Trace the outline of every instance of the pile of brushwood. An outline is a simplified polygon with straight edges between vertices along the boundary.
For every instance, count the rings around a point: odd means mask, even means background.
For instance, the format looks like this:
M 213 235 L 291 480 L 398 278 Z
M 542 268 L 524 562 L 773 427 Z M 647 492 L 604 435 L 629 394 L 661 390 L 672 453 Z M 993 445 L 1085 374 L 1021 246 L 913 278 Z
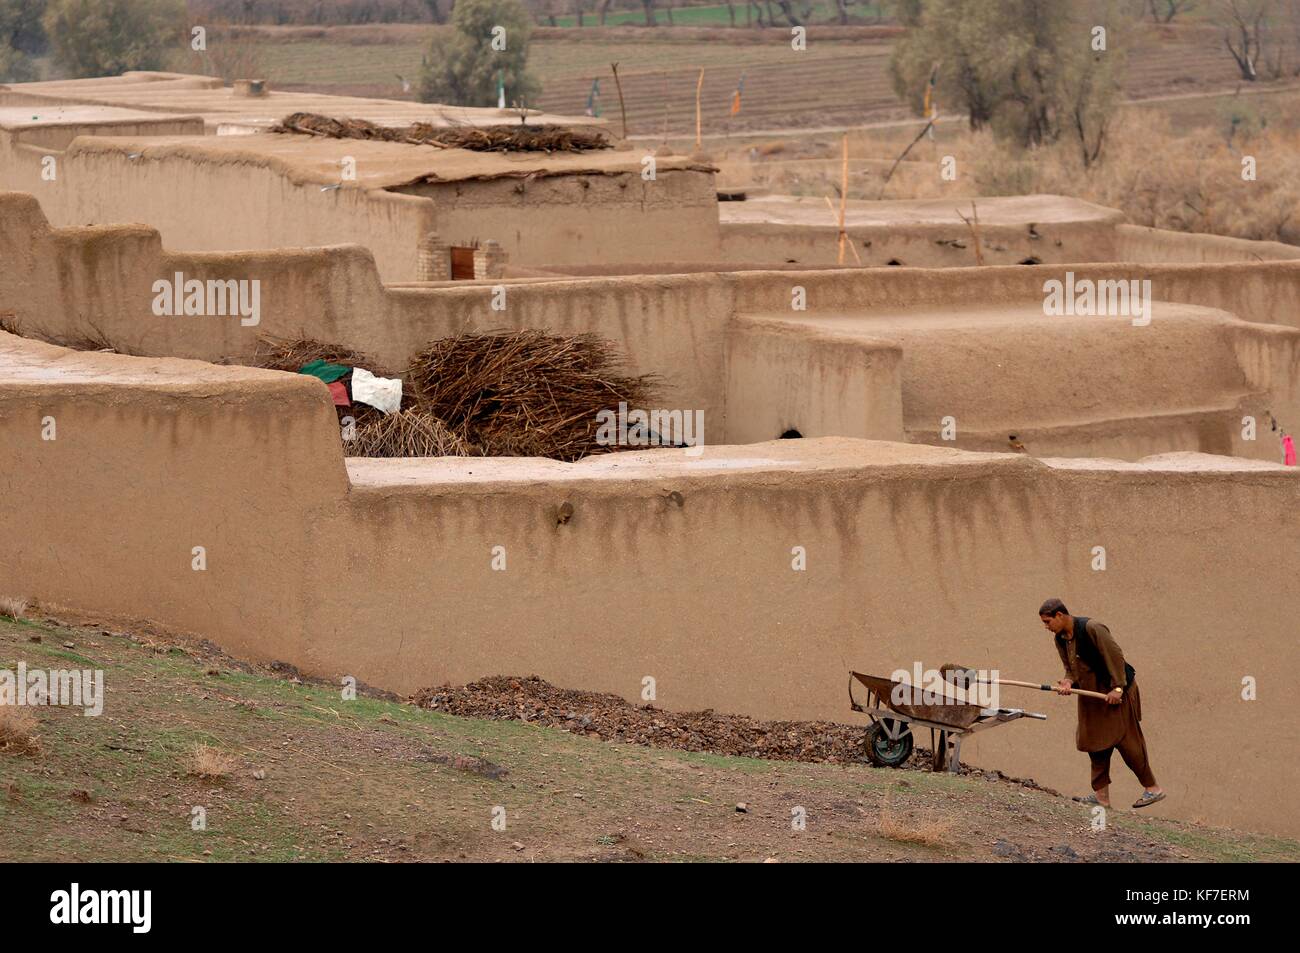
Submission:
M 271 132 L 308 134 L 327 138 L 377 140 L 488 152 L 580 152 L 612 148 L 608 138 L 598 129 L 572 128 L 556 125 L 505 124 L 489 126 L 456 125 L 443 127 L 421 122 L 402 127 L 386 127 L 361 119 L 337 119 L 313 113 L 297 112 L 288 116 L 272 127 Z
M 621 371 L 622 358 L 614 344 L 591 334 L 557 335 L 530 329 L 510 332 L 464 334 L 435 341 L 418 353 L 405 373 L 388 374 L 359 352 L 306 339 L 288 340 L 262 339 L 254 362 L 260 367 L 295 372 L 315 359 L 351 367 L 362 366 L 379 375 L 401 377 L 403 384 L 402 410 L 389 415 L 359 402 L 337 408 L 348 456 L 395 457 L 448 456 L 534 456 L 569 461 L 618 448 L 597 442 L 599 411 L 616 411 L 621 401 L 632 407 L 651 407 L 659 381 L 654 375 L 629 375 Z
M 571 461 L 609 448 L 596 443 L 599 410 L 616 410 L 621 401 L 632 407 L 650 406 L 657 381 L 652 375 L 630 376 L 617 371 L 622 358 L 613 344 L 592 334 L 562 336 L 531 329 L 503 334 L 465 334 L 437 341 L 414 356 L 410 372 L 419 394 L 420 406 L 448 424 L 456 433 L 487 455 L 542 456 Z

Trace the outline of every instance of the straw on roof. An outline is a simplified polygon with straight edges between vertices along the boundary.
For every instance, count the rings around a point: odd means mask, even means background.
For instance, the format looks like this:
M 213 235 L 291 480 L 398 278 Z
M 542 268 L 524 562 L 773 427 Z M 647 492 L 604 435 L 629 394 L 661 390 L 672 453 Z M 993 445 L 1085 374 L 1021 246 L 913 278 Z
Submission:
M 387 414 L 380 413 L 356 425 L 354 438 L 346 444 L 347 455 L 365 457 L 419 457 L 476 455 L 474 449 L 433 415 L 417 408 L 410 408 Z
M 349 348 L 304 338 L 279 338 L 271 336 L 260 336 L 257 341 L 253 359 L 256 367 L 297 373 L 303 366 L 317 360 L 344 365 L 350 367 L 361 366 L 372 370 L 372 365 L 365 355 Z

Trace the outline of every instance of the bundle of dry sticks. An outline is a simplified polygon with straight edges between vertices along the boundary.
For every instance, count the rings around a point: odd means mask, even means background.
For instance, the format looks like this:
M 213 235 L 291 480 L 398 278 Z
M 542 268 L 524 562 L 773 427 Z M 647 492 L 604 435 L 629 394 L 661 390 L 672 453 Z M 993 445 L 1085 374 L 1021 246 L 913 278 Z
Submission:
M 271 128 L 272 132 L 306 134 L 330 138 L 376 140 L 480 151 L 521 152 L 581 152 L 612 147 L 605 134 L 596 129 L 569 128 L 557 125 L 506 124 L 480 127 L 469 125 L 437 126 L 426 123 L 417 123 L 402 127 L 386 127 L 361 119 L 337 119 L 317 114 L 298 112 L 286 117 Z
M 619 370 L 623 358 L 614 344 L 591 334 L 559 335 L 530 329 L 499 333 L 470 333 L 435 341 L 416 355 L 403 379 L 402 411 L 388 415 L 359 403 L 339 409 L 340 417 L 352 416 L 355 435 L 345 448 L 350 456 L 538 456 L 568 461 L 615 448 L 597 442 L 598 412 L 617 408 L 621 401 L 638 408 L 651 405 L 659 379 L 652 375 L 629 375 Z M 258 366 L 294 372 L 316 359 L 348 366 L 375 366 L 359 352 L 310 340 L 262 340 L 255 361 Z

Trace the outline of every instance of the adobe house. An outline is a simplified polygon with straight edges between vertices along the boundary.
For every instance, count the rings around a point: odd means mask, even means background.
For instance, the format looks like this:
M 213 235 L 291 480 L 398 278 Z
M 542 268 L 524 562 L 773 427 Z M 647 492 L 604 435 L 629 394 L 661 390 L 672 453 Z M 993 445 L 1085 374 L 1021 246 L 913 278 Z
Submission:
M 130 71 L 117 76 L 0 85 L 0 106 L 38 107 L 45 112 L 59 106 L 100 106 L 163 114 L 199 115 L 203 121 L 203 133 L 210 135 L 240 135 L 266 130 L 285 116 L 295 112 L 308 112 L 339 117 L 362 116 L 382 125 L 403 126 L 418 122 L 439 126 L 483 126 L 518 120 L 519 111 L 420 103 L 403 100 L 275 90 L 263 80 L 238 80 L 228 87 L 217 77 L 156 71 Z M 603 120 L 582 116 L 556 116 L 528 109 L 530 120 L 572 126 L 605 125 Z
M 46 134 L 40 148 L 15 151 L 15 130 L 0 128 L 1 149 L 14 158 L 0 172 L 0 187 L 35 193 L 53 225 L 144 222 L 159 229 L 168 248 L 227 251 L 357 243 L 371 249 L 383 280 L 391 282 L 499 277 L 507 262 L 517 266 L 544 264 L 604 265 L 718 257 L 718 218 L 712 166 L 684 158 L 648 157 L 640 151 L 604 149 L 576 152 L 482 152 L 434 145 L 270 133 L 271 125 L 297 111 L 336 117 L 361 116 L 379 126 L 498 126 L 521 121 L 520 112 L 280 92 L 250 81 L 226 87 L 214 78 L 160 73 L 131 73 L 120 77 L 0 86 L 0 108 L 13 124 L 30 114 L 68 117 L 56 142 Z M 599 121 L 527 112 L 528 123 L 586 127 Z M 51 154 L 66 172 L 55 185 L 42 184 L 41 164 Z

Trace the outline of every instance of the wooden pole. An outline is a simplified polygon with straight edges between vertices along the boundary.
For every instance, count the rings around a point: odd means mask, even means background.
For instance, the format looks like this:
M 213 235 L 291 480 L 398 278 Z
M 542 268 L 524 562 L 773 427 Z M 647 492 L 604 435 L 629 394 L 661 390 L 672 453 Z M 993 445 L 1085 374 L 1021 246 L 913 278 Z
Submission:
M 940 669 L 945 680 L 959 689 L 967 689 L 973 684 L 993 684 L 1018 686 L 1048 692 L 1056 692 L 1055 686 L 1050 684 L 1009 679 L 979 678 L 976 670 L 948 663 Z M 1107 694 L 1081 689 L 1071 688 L 1069 693 L 1103 700 L 1107 699 Z
M 960 209 L 955 210 L 957 214 L 967 226 L 972 235 L 977 267 L 984 264 L 982 252 L 980 229 L 976 204 L 972 200 L 972 218 L 968 219 L 962 213 Z
M 1055 686 L 1044 683 L 1034 683 L 1026 681 L 1003 679 L 995 679 L 991 680 L 983 680 L 989 683 L 1010 685 L 1029 688 L 1038 690 L 1056 692 Z M 1104 700 L 1108 698 L 1106 694 L 1093 691 L 1072 688 L 1069 693 Z
M 663 101 L 664 105 L 662 125 L 662 137 L 664 145 L 667 146 L 668 136 L 669 77 L 665 72 L 664 79 Z
M 847 234 L 842 210 L 837 214 L 836 209 L 834 204 L 829 196 L 824 196 L 828 209 L 832 212 L 832 216 L 837 218 L 839 223 L 838 232 L 841 257 L 846 244 L 849 251 L 853 253 L 856 262 L 860 266 L 862 262 L 854 244 L 847 239 Z
M 696 147 L 697 151 L 701 148 L 702 142 L 702 124 L 701 101 L 702 86 L 704 77 L 704 69 L 701 68 L 697 82 L 696 99 Z
M 617 70 L 618 63 L 614 61 L 611 65 L 618 93 L 622 119 L 623 137 L 625 141 L 628 137 L 628 132 L 627 119 L 623 93 L 621 87 L 621 82 L 618 75 Z
M 843 135 L 842 146 L 842 169 L 840 205 L 838 222 L 839 226 L 839 243 L 837 264 L 844 265 L 846 238 L 845 223 L 848 179 L 848 137 L 847 132 Z
M 898 166 L 915 145 L 919 142 L 934 125 L 936 118 L 931 118 L 915 139 L 910 143 L 896 159 L 883 181 L 880 190 L 876 199 L 882 199 L 887 185 Z

